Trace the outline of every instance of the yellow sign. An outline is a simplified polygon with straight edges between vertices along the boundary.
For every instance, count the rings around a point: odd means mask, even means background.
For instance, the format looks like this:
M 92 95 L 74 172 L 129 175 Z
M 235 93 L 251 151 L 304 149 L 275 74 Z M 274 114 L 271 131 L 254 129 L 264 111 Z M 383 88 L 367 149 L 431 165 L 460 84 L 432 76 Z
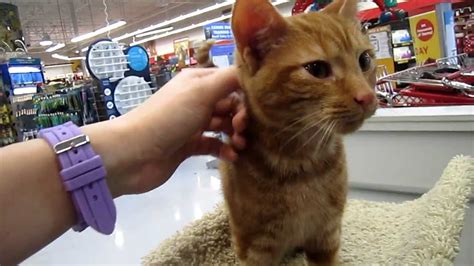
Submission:
M 415 50 L 416 60 L 418 64 L 422 64 L 429 60 L 434 60 L 442 57 L 440 38 L 440 31 L 437 17 L 435 11 L 425 13 L 410 17 L 410 23 L 411 33 L 413 37 Z

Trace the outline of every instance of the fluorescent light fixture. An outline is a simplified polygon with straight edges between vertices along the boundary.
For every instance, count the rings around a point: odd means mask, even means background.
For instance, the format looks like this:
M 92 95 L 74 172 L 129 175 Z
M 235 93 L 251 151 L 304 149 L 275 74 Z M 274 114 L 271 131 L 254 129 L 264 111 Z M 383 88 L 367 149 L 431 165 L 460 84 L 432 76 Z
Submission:
M 228 15 L 223 15 L 219 17 L 205 21 L 195 24 L 190 25 L 176 30 L 167 32 L 159 35 L 155 35 L 148 38 L 142 39 L 138 41 L 131 43 L 130 46 L 138 45 L 146 42 L 159 39 L 173 35 L 183 32 L 184 32 L 197 28 L 202 27 L 206 25 L 224 20 L 231 18 L 233 16 L 230 14 Z M 287 0 L 281 0 L 277 1 L 271 3 L 275 6 L 290 2 Z
M 70 66 L 73 64 L 71 63 L 62 63 L 64 64 L 48 65 L 44 66 L 44 69 L 55 68 Z
M 118 28 L 123 26 L 126 25 L 126 21 L 121 20 L 99 29 L 92 32 L 87 33 L 76 37 L 70 40 L 74 43 L 79 42 L 89 39 L 107 32 Z
M 212 23 L 221 21 L 227 19 L 231 17 L 231 15 L 225 15 L 195 24 L 172 31 L 159 35 L 157 35 L 147 38 L 140 40 L 130 44 L 130 46 L 132 46 L 144 43 L 150 41 L 159 39 L 176 34 L 187 31 L 207 25 Z
M 54 46 L 50 47 L 47 50 L 46 48 L 46 52 L 52 52 L 62 48 L 66 46 L 65 45 L 64 43 L 59 43 Z
M 86 47 L 82 49 L 81 48 L 81 52 L 87 52 L 89 50 L 89 46 Z
M 45 41 L 40 41 L 40 45 L 43 46 L 49 46 L 53 44 L 54 43 L 50 40 L 43 40 Z
M 69 58 L 69 57 L 61 55 L 55 53 L 55 54 L 50 55 L 54 58 L 62 60 L 67 60 L 68 62 Z
M 84 60 L 87 58 L 85 57 L 69 57 L 69 60 Z
M 48 35 L 50 34 L 45 33 L 43 36 L 42 40 L 40 41 L 40 45 L 43 46 L 50 46 L 54 43 L 51 40 L 50 36 Z
M 54 53 L 56 54 L 52 54 L 52 57 L 58 59 L 67 61 L 76 60 L 84 60 L 87 58 L 85 57 L 70 57 L 58 54 Z
M 170 25 L 174 23 L 178 22 L 206 13 L 225 7 L 232 6 L 235 2 L 235 0 L 229 0 L 224 2 L 215 4 L 216 5 L 209 6 L 205 8 L 194 11 L 184 15 L 181 15 L 175 18 L 161 22 L 157 24 L 141 29 L 137 30 L 133 32 L 122 35 L 113 39 L 113 41 L 117 42 L 137 35 L 146 32 L 150 31 Z
M 174 29 L 173 27 L 169 27 L 165 28 L 156 30 L 143 33 L 139 34 L 138 34 L 135 36 L 139 38 L 152 35 L 156 35 L 156 34 L 165 32 L 170 31 Z

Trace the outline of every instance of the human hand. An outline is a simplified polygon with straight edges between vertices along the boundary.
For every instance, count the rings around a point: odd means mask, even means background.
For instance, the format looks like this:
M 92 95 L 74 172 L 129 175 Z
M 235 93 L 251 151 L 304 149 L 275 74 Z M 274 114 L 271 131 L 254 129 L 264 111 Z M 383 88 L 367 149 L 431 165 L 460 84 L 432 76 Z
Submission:
M 241 134 L 246 126 L 246 111 L 237 92 L 239 88 L 235 67 L 226 69 L 194 69 L 186 70 L 179 74 L 142 105 L 119 119 L 96 125 L 96 130 L 86 127 L 85 130 L 92 140 L 97 139 L 94 147 L 103 158 L 109 173 L 108 182 L 114 196 L 147 192 L 159 186 L 168 180 L 182 161 L 191 156 L 208 154 L 216 156 L 222 159 L 232 161 L 238 158 L 237 149 L 244 149 L 245 141 Z M 224 132 L 232 138 L 232 146 L 221 142 L 217 139 L 201 136 L 204 131 Z M 111 132 L 111 139 L 106 139 L 95 133 L 100 127 Z M 109 144 L 105 146 L 104 142 Z

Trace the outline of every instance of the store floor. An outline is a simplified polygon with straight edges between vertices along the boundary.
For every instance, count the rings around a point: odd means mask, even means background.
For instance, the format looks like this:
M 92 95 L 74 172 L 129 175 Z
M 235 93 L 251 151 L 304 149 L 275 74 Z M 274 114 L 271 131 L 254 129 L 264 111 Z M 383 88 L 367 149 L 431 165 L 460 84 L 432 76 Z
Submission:
M 90 229 L 80 234 L 70 231 L 42 250 L 24 262 L 23 265 L 57 265 L 74 264 L 78 265 L 91 264 L 119 264 L 136 265 L 140 264 L 140 259 L 165 239 L 190 222 L 199 218 L 206 212 L 211 210 L 222 198 L 219 175 L 217 170 L 207 170 L 206 162 L 211 161 L 212 157 L 198 157 L 185 161 L 168 183 L 153 191 L 144 195 L 123 197 L 116 200 L 116 204 L 118 212 L 118 223 L 113 236 L 103 236 Z M 351 198 L 365 199 L 378 201 L 380 200 L 398 202 L 413 199 L 414 196 L 401 194 L 387 193 L 377 193 L 360 190 L 354 190 L 349 193 Z

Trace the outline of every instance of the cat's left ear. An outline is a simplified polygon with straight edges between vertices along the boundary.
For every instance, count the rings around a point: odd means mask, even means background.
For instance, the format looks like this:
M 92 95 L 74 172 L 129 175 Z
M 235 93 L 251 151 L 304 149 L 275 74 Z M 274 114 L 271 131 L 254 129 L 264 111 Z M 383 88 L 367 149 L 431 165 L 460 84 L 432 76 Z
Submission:
M 334 0 L 334 1 L 322 10 L 322 12 L 334 14 L 339 14 L 347 18 L 352 18 L 357 19 L 357 12 L 358 12 L 357 8 L 358 0 Z
M 238 51 L 242 57 L 251 68 L 251 72 L 257 72 L 260 63 L 271 49 L 274 46 L 281 42 L 287 29 L 287 24 L 284 18 L 279 13 L 269 0 L 237 0 L 233 8 L 232 27 Z

